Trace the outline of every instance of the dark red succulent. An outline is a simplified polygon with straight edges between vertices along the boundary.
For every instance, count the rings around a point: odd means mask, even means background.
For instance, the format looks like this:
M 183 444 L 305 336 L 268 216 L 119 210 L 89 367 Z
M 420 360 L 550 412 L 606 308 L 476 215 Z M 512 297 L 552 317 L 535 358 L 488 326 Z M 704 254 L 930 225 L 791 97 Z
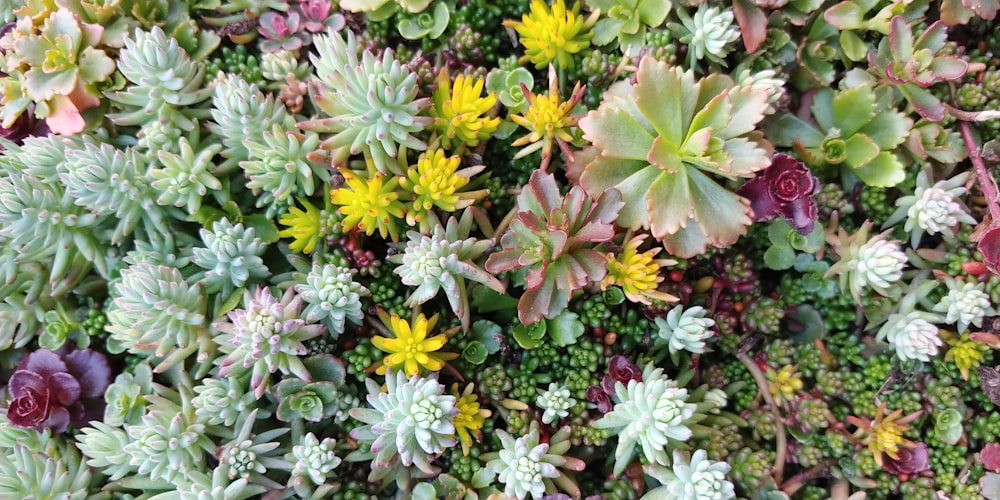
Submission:
M 766 221 L 780 214 L 799 234 L 807 235 L 812 232 L 817 216 L 817 204 L 813 196 L 818 191 L 819 183 L 805 164 L 788 155 L 779 153 L 774 156 L 770 166 L 738 189 L 737 194 L 750 200 L 755 221 Z
M 10 423 L 19 427 L 41 430 L 48 428 L 57 433 L 64 432 L 70 423 L 82 423 L 99 417 L 103 412 L 103 400 L 104 392 L 111 382 L 111 370 L 105 355 L 92 350 L 73 350 L 63 349 L 57 352 L 41 349 L 24 356 L 7 384 L 8 392 L 13 399 L 8 407 L 7 416 Z
M 642 372 L 637 365 L 622 355 L 614 355 L 609 361 L 608 373 L 602 378 L 600 386 L 589 386 L 586 394 L 588 401 L 595 403 L 599 411 L 603 413 L 611 412 L 613 406 L 610 396 L 614 394 L 616 382 L 621 382 L 627 385 L 630 380 L 642 381 Z
M 997 265 L 1000 260 L 1000 224 L 994 224 L 983 232 L 980 236 L 978 242 L 978 248 L 983 257 L 983 261 L 989 270 L 995 274 L 1000 274 L 1000 266 Z
M 927 445 L 921 442 L 917 442 L 915 447 L 909 448 L 901 447 L 897 452 L 897 458 L 893 458 L 887 454 L 883 454 L 882 460 L 883 466 L 887 471 L 900 477 L 900 479 L 905 480 L 921 473 L 929 469 L 929 453 Z
M 1000 443 L 991 443 L 985 445 L 980 452 L 980 461 L 985 469 L 992 472 L 1000 472 Z

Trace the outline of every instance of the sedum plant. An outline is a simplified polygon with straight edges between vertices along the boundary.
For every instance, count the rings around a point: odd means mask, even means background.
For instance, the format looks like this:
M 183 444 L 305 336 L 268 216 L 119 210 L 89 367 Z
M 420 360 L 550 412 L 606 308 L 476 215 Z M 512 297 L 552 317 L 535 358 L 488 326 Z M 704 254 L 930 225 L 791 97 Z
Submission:
M 405 306 L 414 307 L 430 300 L 443 290 L 454 313 L 460 320 L 464 330 L 468 331 L 471 318 L 466 280 L 482 284 L 499 293 L 503 293 L 506 289 L 502 283 L 475 263 L 493 246 L 493 240 L 480 240 L 469 237 L 473 220 L 471 211 L 466 211 L 460 219 L 450 218 L 445 228 L 438 224 L 429 236 L 412 231 L 407 233 L 408 240 L 404 251 L 389 258 L 390 262 L 398 264 L 394 272 L 399 275 L 403 284 L 415 288 L 407 298 Z
M 275 415 L 281 422 L 292 422 L 301 419 L 317 422 L 333 417 L 341 410 L 338 401 L 342 396 L 341 391 L 347 374 L 342 362 L 329 355 L 316 355 L 302 361 L 313 380 L 309 382 L 293 377 L 285 378 L 275 385 L 273 392 L 279 402 Z
M 902 273 L 908 261 L 908 257 L 902 250 L 897 241 L 887 239 L 887 232 L 869 238 L 869 233 L 873 224 L 868 220 L 855 234 L 850 235 L 842 228 L 838 231 L 838 236 L 833 246 L 839 257 L 839 261 L 827 270 L 826 277 L 839 276 L 841 291 L 850 291 L 855 300 L 860 301 L 863 294 L 870 290 L 886 297 L 895 298 L 900 296 Z
M 475 79 L 465 75 L 457 75 L 453 85 L 447 73 L 443 69 L 437 76 L 437 87 L 432 95 L 433 106 L 430 112 L 434 119 L 434 127 L 439 134 L 440 146 L 445 149 L 457 148 L 460 152 L 462 145 L 471 148 L 476 147 L 480 142 L 489 138 L 500 124 L 501 118 L 485 116 L 493 107 L 497 99 L 496 94 L 492 92 L 485 96 L 481 95 L 486 82 L 483 78 Z
M 342 226 L 344 231 L 350 231 L 356 228 L 363 231 L 368 235 L 372 235 L 377 230 L 382 238 L 390 238 L 394 241 L 398 241 L 399 235 L 397 221 L 404 217 L 406 208 L 400 199 L 398 188 L 402 177 L 388 176 L 376 170 L 373 163 L 369 163 L 367 173 L 357 173 L 346 168 L 339 171 L 344 178 L 344 185 L 331 191 L 331 202 L 338 207 L 338 213 L 344 216 Z
M 327 117 L 300 122 L 298 127 L 316 132 L 335 134 L 322 142 L 321 147 L 330 152 L 335 163 L 343 163 L 349 156 L 363 153 L 381 174 L 393 169 L 395 162 L 390 161 L 399 155 L 400 147 L 421 151 L 426 149 L 426 144 L 415 136 L 433 123 L 433 118 L 420 115 L 430 104 L 429 98 L 418 98 L 417 75 L 400 64 L 391 51 L 386 51 L 379 57 L 365 49 L 359 57 L 356 37 L 348 30 L 346 41 L 338 32 L 317 36 L 314 45 L 318 53 L 309 55 L 316 68 L 317 79 L 311 83 L 310 92 L 313 102 Z
M 7 498 L 56 498 L 79 499 L 88 498 L 92 475 L 91 469 L 84 464 L 77 449 L 71 445 L 63 446 L 59 454 L 50 454 L 43 451 L 34 451 L 22 444 L 16 444 L 0 454 L 0 496 Z
M 947 180 L 938 181 L 932 185 L 929 171 L 923 168 L 917 177 L 914 194 L 899 197 L 896 201 L 896 210 L 884 224 L 885 228 L 891 227 L 905 218 L 903 229 L 910 233 L 910 245 L 915 248 L 919 245 L 923 234 L 933 235 L 939 234 L 950 243 L 955 243 L 960 224 L 975 225 L 975 220 L 968 213 L 960 198 L 966 191 L 965 184 L 972 172 L 961 173 Z
M 136 468 L 136 472 L 155 481 L 160 480 L 177 484 L 186 481 L 185 477 L 192 472 L 201 470 L 200 464 L 204 464 L 205 454 L 214 452 L 215 445 L 206 433 L 206 426 L 198 421 L 189 400 L 189 388 L 181 386 L 181 404 L 167 397 L 159 396 L 150 396 L 151 404 L 141 419 L 141 423 L 125 426 L 130 442 L 122 449 L 130 456 L 129 465 Z
M 270 289 L 258 287 L 255 293 L 244 290 L 243 299 L 244 309 L 231 310 L 227 315 L 228 319 L 215 322 L 213 326 L 221 333 L 213 339 L 225 355 L 217 360 L 220 377 L 250 373 L 250 387 L 259 400 L 270 384 L 271 374 L 279 371 L 283 374 L 292 374 L 307 382 L 313 379 L 300 357 L 309 351 L 302 342 L 318 337 L 324 333 L 323 325 L 310 324 L 300 317 L 303 299 L 290 289 L 279 299 L 272 295 Z
M 347 322 L 357 325 L 361 324 L 363 317 L 361 299 L 370 295 L 369 290 L 354 280 L 354 270 L 331 264 L 315 265 L 305 278 L 304 283 L 297 283 L 294 288 L 306 305 L 301 317 L 311 322 L 322 322 L 331 337 L 336 338 L 343 333 Z
M 311 131 L 303 134 L 295 130 L 289 130 L 276 123 L 271 130 L 266 131 L 257 138 L 244 139 L 244 144 L 249 154 L 249 160 L 239 163 L 248 180 L 247 187 L 257 196 L 256 207 L 267 207 L 265 214 L 268 218 L 273 217 L 281 207 L 289 205 L 293 196 L 311 196 L 316 190 L 317 180 L 323 183 L 329 181 L 330 175 L 328 169 L 307 159 L 307 153 L 315 150 L 319 143 L 319 136 Z
M 747 85 L 736 86 L 727 75 L 714 74 L 697 81 L 691 71 L 686 72 L 645 56 L 640 62 L 634 83 L 626 81 L 616 83 L 604 94 L 602 104 L 579 121 L 585 137 L 595 147 L 575 159 L 584 165 L 580 183 L 591 195 L 613 188 L 621 192 L 624 203 L 617 225 L 633 229 L 648 228 L 672 255 L 687 258 L 703 252 L 708 244 L 722 248 L 735 242 L 751 222 L 748 202 L 717 183 L 712 174 L 729 179 L 748 177 L 771 164 L 772 147 L 755 128 L 764 115 L 768 97 L 765 90 Z
M 538 69 L 542 69 L 554 62 L 561 69 L 573 69 L 575 65 L 573 55 L 586 49 L 594 35 L 591 29 L 597 21 L 597 12 L 585 19 L 579 14 L 580 8 L 579 2 L 574 3 L 572 8 L 568 9 L 565 0 L 555 0 L 550 4 L 542 0 L 532 0 L 528 12 L 522 15 L 521 21 L 511 20 L 503 21 L 505 26 L 517 32 L 525 53 L 519 60 L 520 64 L 530 61 Z
M 732 9 L 722 9 L 718 6 L 711 6 L 702 2 L 693 16 L 688 14 L 684 9 L 678 9 L 677 13 L 682 23 L 669 23 L 670 31 L 677 35 L 679 41 L 688 45 L 688 59 L 689 67 L 698 68 L 698 61 L 705 59 L 715 64 L 725 66 L 725 58 L 730 52 L 729 45 L 740 39 L 740 28 L 734 24 L 735 17 Z
M 614 235 L 614 222 L 624 203 L 616 189 L 608 189 L 595 198 L 589 197 L 580 186 L 574 186 L 564 198 L 553 175 L 537 169 L 517 199 L 517 217 L 500 240 L 502 249 L 489 257 L 485 265 L 487 272 L 498 273 L 526 267 L 525 290 L 518 301 L 518 317 L 525 326 L 558 316 L 567 306 L 572 293 L 592 283 L 601 281 L 607 272 L 605 256 L 593 248 L 598 244 L 610 240 Z
M 890 109 L 879 99 L 871 86 L 863 84 L 837 92 L 828 88 L 821 88 L 815 94 L 811 108 L 814 123 L 807 122 L 792 114 L 783 114 L 768 131 L 768 136 L 779 146 L 794 148 L 797 157 L 811 167 L 841 166 L 843 172 L 854 174 L 867 185 L 879 187 L 892 187 L 905 179 L 905 168 L 901 160 L 893 150 L 907 139 L 913 123 L 906 115 Z
M 35 117 L 44 119 L 52 133 L 68 135 L 79 133 L 85 129 L 86 123 L 81 113 L 100 104 L 99 84 L 106 81 L 115 70 L 115 63 L 101 47 L 104 29 L 100 24 L 82 22 L 69 8 L 57 8 L 40 13 L 41 19 L 33 22 L 30 18 L 22 18 L 15 29 L 8 31 L 0 41 L 3 48 L 2 69 L 4 76 L 0 81 L 2 92 L 0 116 L 2 127 L 9 128 L 33 103 Z
M 244 143 L 245 139 L 258 140 L 264 133 L 271 130 L 276 125 L 283 125 L 286 130 L 292 128 L 294 123 L 283 105 L 270 95 L 266 96 L 255 86 L 236 75 L 226 74 L 216 84 L 212 99 L 211 122 L 206 126 L 214 133 L 222 138 L 223 149 L 221 153 L 225 160 L 218 166 L 217 175 L 235 168 L 240 162 L 249 160 L 250 154 Z
M 675 302 L 678 298 L 658 289 L 664 278 L 661 274 L 662 267 L 677 264 L 675 260 L 656 258 L 662 250 L 658 247 L 640 253 L 639 249 L 645 241 L 648 235 L 640 234 L 628 240 L 620 253 L 609 252 L 605 255 L 607 259 L 607 274 L 601 282 L 602 290 L 612 286 L 620 287 L 626 298 L 632 302 L 651 305 L 653 300 L 664 302 Z
M 186 137 L 180 137 L 178 141 L 179 152 L 175 153 L 162 150 L 158 151 L 159 167 L 149 169 L 150 186 L 159 193 L 156 202 L 161 205 L 184 208 L 190 217 L 199 212 L 203 199 L 209 192 L 222 190 L 222 183 L 213 173 L 215 165 L 212 160 L 222 149 L 222 145 L 214 144 L 200 148 L 196 154 L 194 149 Z
M 421 313 L 415 313 L 409 322 L 395 314 L 390 315 L 379 307 L 378 315 L 386 334 L 391 334 L 392 338 L 378 335 L 372 337 L 372 345 L 387 354 L 375 370 L 378 375 L 385 374 L 390 368 L 401 372 L 410 377 L 415 376 L 423 369 L 432 372 L 440 371 L 445 365 L 447 361 L 457 358 L 459 354 L 447 352 L 438 352 L 447 342 L 450 334 L 454 333 L 455 329 L 433 336 L 427 337 L 437 324 L 439 318 L 437 314 L 428 319 Z
M 563 427 L 549 437 L 546 443 L 541 443 L 541 436 L 537 422 L 532 421 L 527 434 L 517 438 L 502 430 L 496 430 L 502 447 L 499 451 L 482 455 L 479 459 L 485 462 L 485 466 L 477 475 L 476 480 L 483 482 L 497 480 L 504 485 L 504 494 L 509 498 L 528 498 L 539 499 L 560 489 L 568 493 L 574 498 L 580 498 L 580 489 L 566 471 L 582 471 L 585 465 L 582 460 L 566 455 L 571 445 L 569 427 Z
M 227 298 L 235 291 L 242 289 L 252 279 L 262 278 L 268 276 L 268 269 L 260 256 L 266 248 L 266 243 L 256 235 L 256 230 L 252 227 L 245 227 L 242 223 L 232 224 L 226 217 L 213 223 L 211 231 L 203 227 L 199 232 L 205 246 L 191 249 L 193 255 L 191 261 L 206 271 L 196 276 L 203 279 L 206 290 L 210 292 L 220 292 L 221 296 Z
M 964 333 L 969 330 L 970 325 L 980 328 L 984 319 L 989 316 L 995 316 L 998 312 L 992 303 L 983 283 L 963 281 L 949 278 L 944 280 L 949 292 L 934 306 L 933 311 L 945 314 L 945 323 L 956 324 L 958 333 Z
M 440 224 L 435 208 L 445 212 L 454 212 L 468 207 L 489 194 L 489 190 L 483 189 L 471 191 L 464 190 L 473 176 L 486 168 L 482 165 L 459 169 L 461 161 L 460 156 L 446 157 L 443 149 L 434 148 L 420 154 L 416 166 L 409 168 L 406 176 L 399 178 L 399 186 L 411 201 L 406 212 L 406 221 L 410 226 L 419 225 L 421 231 L 427 233 Z
M 617 39 L 621 52 L 631 56 L 637 56 L 641 48 L 645 47 L 647 30 L 658 28 L 663 25 L 672 7 L 672 2 L 666 2 L 659 0 L 586 0 L 587 5 L 593 10 L 600 9 L 602 15 L 593 27 L 594 35 L 592 42 L 596 45 L 604 46 Z
M 679 500 L 727 500 L 735 498 L 734 484 L 726 479 L 726 475 L 730 470 L 730 464 L 723 462 L 710 460 L 706 451 L 698 448 L 688 460 L 684 454 L 676 450 L 673 453 L 673 465 L 669 468 L 658 465 L 652 465 L 647 469 L 648 473 L 659 481 L 661 486 L 650 490 L 643 496 L 642 500 L 674 499 Z
M 314 493 L 321 495 L 327 490 L 319 488 L 326 484 L 328 477 L 335 477 L 334 472 L 343 461 L 335 453 L 336 440 L 329 438 L 319 439 L 310 431 L 301 439 L 300 444 L 294 445 L 290 453 L 285 456 L 285 460 L 293 464 L 291 483 L 296 493 L 303 498 L 315 498 Z

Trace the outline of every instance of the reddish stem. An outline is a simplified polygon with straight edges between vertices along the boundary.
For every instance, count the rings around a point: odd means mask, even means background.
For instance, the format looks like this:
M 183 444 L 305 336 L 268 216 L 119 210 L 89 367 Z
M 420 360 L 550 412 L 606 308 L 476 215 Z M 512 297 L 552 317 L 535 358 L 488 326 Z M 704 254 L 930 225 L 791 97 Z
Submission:
M 986 200 L 987 205 L 991 217 L 994 222 L 1000 221 L 1000 197 L 995 179 L 991 176 L 984 163 L 980 154 L 980 149 L 972 135 L 971 127 L 967 121 L 960 121 L 959 126 L 970 160 L 974 167 L 980 188 Z

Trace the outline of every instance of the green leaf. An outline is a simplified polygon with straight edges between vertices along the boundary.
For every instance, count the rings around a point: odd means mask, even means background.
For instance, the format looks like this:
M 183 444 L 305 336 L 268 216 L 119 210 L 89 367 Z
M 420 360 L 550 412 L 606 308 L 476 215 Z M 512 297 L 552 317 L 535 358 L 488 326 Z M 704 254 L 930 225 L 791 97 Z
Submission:
M 607 304 L 613 306 L 619 305 L 625 301 L 626 297 L 622 289 L 616 286 L 612 286 L 605 290 L 602 294 L 603 301 Z
M 733 244 L 745 233 L 747 228 L 752 222 L 750 217 L 749 203 L 744 199 L 727 190 L 710 178 L 696 169 L 688 169 L 688 181 L 690 193 L 690 198 L 693 202 L 694 216 L 707 237 L 714 246 L 724 247 Z
M 636 8 L 636 12 L 641 22 L 649 27 L 654 28 L 661 26 L 664 22 L 671 9 L 672 2 L 660 0 L 639 0 Z
M 804 236 L 796 232 L 790 236 L 789 241 L 792 247 L 800 251 L 808 253 L 814 253 L 819 251 L 825 244 L 825 238 L 823 228 L 821 224 L 816 224 L 813 229 L 809 234 Z
M 685 76 L 678 67 L 672 68 L 667 64 L 645 56 L 640 62 L 635 88 L 636 104 L 641 112 L 663 139 L 678 148 L 685 138 L 683 121 L 680 119 L 685 96 Z M 693 80 L 693 76 L 688 75 L 688 80 Z
M 938 439 L 949 445 L 955 445 L 961 437 L 963 432 L 962 422 L 963 418 L 962 414 L 954 408 L 949 408 L 945 410 L 938 412 L 935 419 L 934 433 Z
M 468 342 L 462 353 L 463 359 L 474 365 L 478 365 L 484 363 L 488 355 L 487 347 L 481 341 L 473 340 Z
M 242 299 L 244 288 L 240 287 L 233 292 L 228 298 L 218 306 L 218 311 L 216 311 L 216 316 L 220 316 L 234 309 L 239 304 Z M 222 297 L 216 296 L 216 300 Z
M 868 136 L 859 133 L 852 136 L 845 141 L 845 150 L 846 156 L 844 160 L 846 164 L 853 168 L 857 168 L 865 165 L 873 160 L 880 152 L 879 147 Z
M 789 246 L 783 246 L 773 245 L 765 251 L 763 258 L 765 264 L 769 269 L 780 270 L 785 270 L 791 268 L 794 264 L 796 252 Z
M 906 140 L 909 135 L 913 122 L 911 119 L 900 113 L 893 111 L 884 111 L 877 113 L 872 120 L 862 131 L 874 141 L 878 145 L 881 150 L 886 151 L 893 149 Z
M 839 129 L 842 137 L 851 137 L 875 117 L 875 103 L 876 97 L 870 86 L 858 86 L 839 92 L 833 99 L 832 107 L 833 113 L 833 126 Z M 820 117 L 816 115 L 814 109 L 814 116 L 818 121 Z
M 570 345 L 575 344 L 578 338 L 583 335 L 585 328 L 579 317 L 575 312 L 565 311 L 554 318 L 546 321 L 548 333 L 557 345 L 563 347 Z
M 868 49 L 868 44 L 863 41 L 854 31 L 841 31 L 840 38 L 841 48 L 845 56 L 852 61 L 862 61 L 867 57 Z
M 585 119 L 581 120 L 580 126 L 584 131 L 584 137 L 591 142 L 606 155 L 618 158 L 638 160 L 645 160 L 652 146 L 654 138 L 646 129 L 624 110 L 610 106 L 603 106 L 597 110 L 587 115 Z
M 325 381 L 332 382 L 338 386 L 344 384 L 346 377 L 346 371 L 343 363 L 333 356 L 325 355 L 314 355 L 304 360 L 303 363 L 310 375 L 314 381 Z
M 274 392 L 278 397 L 280 399 L 286 398 L 300 391 L 308 385 L 309 382 L 293 377 L 283 379 L 277 384 L 274 387 Z
M 502 348 L 498 338 L 502 339 L 502 330 L 499 325 L 491 321 L 482 319 L 472 323 L 471 334 L 472 340 L 482 343 L 486 348 L 488 354 L 493 354 L 497 352 Z M 517 306 L 515 302 L 511 307 Z
M 547 327 L 547 321 L 540 321 L 530 325 L 518 324 L 513 328 L 512 333 L 515 340 L 522 348 L 529 350 L 539 346 L 545 338 Z
M 694 208 L 687 180 L 688 172 L 695 169 L 685 166 L 676 174 L 662 173 L 650 186 L 644 198 L 649 225 L 653 236 L 658 239 L 665 235 L 677 233 L 688 221 L 693 216 Z M 621 213 L 619 221 L 632 205 L 637 205 L 632 198 L 625 196 L 625 200 L 632 200 Z
M 766 127 L 766 135 L 774 144 L 784 147 L 791 147 L 796 141 L 800 141 L 805 147 L 812 148 L 817 147 L 822 143 L 825 138 L 824 134 L 812 125 L 804 121 L 792 114 L 783 114 L 776 120 Z
M 905 180 L 905 168 L 894 154 L 887 152 L 882 152 L 866 165 L 862 167 L 853 169 L 853 171 L 864 183 L 870 186 L 881 187 L 891 187 L 896 185 Z
M 857 5 L 853 2 L 848 0 L 840 3 L 827 10 L 824 14 L 824 19 L 832 25 L 841 30 L 856 30 L 861 28 L 864 21 L 864 16 L 865 12 Z
M 487 287 L 475 287 L 470 292 L 472 304 L 480 314 L 502 311 L 510 311 L 517 307 L 517 299 L 506 294 L 497 292 Z
M 946 113 L 946 109 L 943 103 L 935 96 L 927 90 L 910 83 L 906 83 L 897 87 L 908 101 L 913 105 L 915 110 L 923 117 L 932 122 L 938 122 L 944 119 Z
M 245 226 L 254 228 L 257 236 L 267 243 L 275 243 L 280 239 L 278 235 L 279 231 L 277 227 L 271 219 L 262 214 L 254 214 L 243 217 L 243 222 Z

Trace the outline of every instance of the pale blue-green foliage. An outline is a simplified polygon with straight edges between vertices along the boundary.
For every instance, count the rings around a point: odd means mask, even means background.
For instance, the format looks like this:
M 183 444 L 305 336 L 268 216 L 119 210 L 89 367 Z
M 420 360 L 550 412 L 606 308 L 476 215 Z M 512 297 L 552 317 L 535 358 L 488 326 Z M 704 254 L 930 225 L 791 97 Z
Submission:
M 222 138 L 223 145 L 222 156 L 227 159 L 218 167 L 224 171 L 237 167 L 238 163 L 249 159 L 249 152 L 243 141 L 247 139 L 258 139 L 264 132 L 272 130 L 274 125 L 281 125 L 289 129 L 294 128 L 294 121 L 288 114 L 284 106 L 270 95 L 266 97 L 257 87 L 248 83 L 238 76 L 229 74 L 217 81 L 212 99 L 211 117 L 213 121 L 206 124 L 210 131 Z
M 258 498 L 269 489 L 262 485 L 249 483 L 245 478 L 234 479 L 227 476 L 226 467 L 220 465 L 210 474 L 200 471 L 193 471 L 186 475 L 177 486 L 177 490 L 163 493 L 150 498 L 150 500 L 244 500 L 250 498 Z
M 88 459 L 86 464 L 99 470 L 108 477 L 111 482 L 135 473 L 136 467 L 130 465 L 131 455 L 124 450 L 132 442 L 128 434 L 120 428 L 97 421 L 92 421 L 89 427 L 81 428 L 81 433 L 76 436 L 77 447 Z
M 306 304 L 302 317 L 309 321 L 321 321 L 327 328 L 331 336 L 337 338 L 344 330 L 346 320 L 359 325 L 363 319 L 360 297 L 370 295 L 369 290 L 354 280 L 352 270 L 331 264 L 314 267 L 305 278 L 305 282 L 296 284 L 295 288 Z
M 136 30 L 135 34 L 125 39 L 125 48 L 120 52 L 117 66 L 122 75 L 131 83 L 125 90 L 107 94 L 110 100 L 124 108 L 125 112 L 113 114 L 109 117 L 118 125 L 140 125 L 153 121 L 168 122 L 184 130 L 192 131 L 198 119 L 208 117 L 207 110 L 195 108 L 197 104 L 207 99 L 212 93 L 211 88 L 203 88 L 205 68 L 200 62 L 192 61 L 186 51 L 172 38 L 168 38 L 159 27 L 154 27 L 151 32 Z
M 253 392 L 248 390 L 248 384 L 244 377 L 231 377 L 221 378 L 209 377 L 202 380 L 202 384 L 193 388 L 196 395 L 192 400 L 196 416 L 201 420 L 210 425 L 223 425 L 227 427 L 232 427 L 241 415 L 245 414 L 256 406 L 257 399 Z M 257 413 L 262 418 L 266 418 L 267 414 Z
M 206 271 L 203 276 L 206 290 L 210 292 L 221 292 L 222 296 L 228 296 L 237 289 L 244 287 L 251 278 L 265 278 L 268 274 L 268 269 L 260 256 L 266 248 L 266 243 L 255 234 L 255 229 L 251 227 L 247 228 L 241 223 L 234 224 L 224 218 L 213 223 L 211 231 L 203 228 L 199 233 L 205 247 L 192 249 L 192 262 Z
M 124 447 L 124 451 L 130 455 L 129 465 L 137 468 L 137 474 L 147 476 L 153 480 L 162 480 L 177 484 L 186 481 L 185 477 L 196 471 L 204 472 L 206 454 L 214 453 L 216 446 L 206 433 L 206 426 L 195 418 L 193 408 L 189 405 L 181 406 L 167 398 L 159 396 L 150 396 L 151 404 L 139 423 L 125 427 L 131 441 Z
M 370 444 L 370 453 L 356 452 L 349 455 L 348 460 L 361 460 L 372 459 L 372 471 L 369 477 L 370 481 L 382 480 L 395 475 L 398 481 L 404 482 L 409 475 L 405 469 L 415 465 L 422 473 L 431 474 L 437 470 L 430 464 L 441 452 L 456 445 L 455 430 L 452 420 L 458 413 L 455 396 L 445 394 L 445 388 L 434 378 L 408 377 L 402 372 L 389 369 L 386 375 L 386 391 L 382 392 L 380 384 L 370 379 L 365 380 L 368 391 L 367 401 L 372 408 L 357 408 L 350 411 L 352 417 L 367 425 L 353 429 L 351 436 L 363 443 Z
M 131 148 L 120 150 L 110 145 L 89 143 L 80 149 L 70 149 L 65 152 L 66 159 L 59 170 L 59 178 L 65 186 L 67 195 L 79 206 L 96 215 L 102 223 L 113 227 L 110 238 L 112 245 L 120 245 L 138 226 L 145 233 L 152 231 L 166 231 L 163 211 L 155 202 L 155 194 L 150 186 L 146 173 L 146 161 Z
M 329 180 L 329 172 L 326 167 L 310 161 L 306 158 L 306 154 L 317 149 L 320 137 L 314 132 L 300 133 L 296 130 L 289 129 L 276 123 L 271 130 L 265 132 L 258 138 L 248 138 L 244 142 L 251 159 L 239 163 L 249 181 L 246 186 L 257 196 L 256 207 L 267 207 L 266 214 L 270 219 L 290 203 L 292 196 L 310 196 L 315 192 L 317 181 L 325 182 Z
M 23 347 L 33 340 L 41 323 L 45 310 L 38 301 L 26 302 L 24 293 L 14 293 L 6 296 L 0 304 L 0 351 L 5 351 L 13 347 L 19 348 Z
M 162 150 L 158 152 L 158 158 L 162 167 L 150 170 L 151 186 L 158 192 L 157 203 L 186 209 L 188 214 L 193 215 L 200 209 L 203 197 L 211 190 L 221 190 L 222 185 L 212 172 L 214 165 L 212 159 L 223 147 L 218 144 L 206 146 L 198 150 L 197 154 L 186 138 L 182 137 L 178 142 L 179 148 L 178 154 Z
M 0 454 L 0 498 L 63 498 L 73 500 L 87 498 L 91 479 L 91 470 L 83 465 L 80 455 L 74 447 L 70 446 L 61 447 L 59 455 L 50 455 L 40 451 L 33 451 L 19 443 Z
M 294 461 L 292 472 L 294 478 L 309 478 L 313 486 L 323 485 L 330 473 L 340 465 L 341 460 L 335 453 L 336 440 L 329 438 L 324 438 L 321 442 L 311 431 L 301 439 L 301 443 L 292 447 L 292 451 L 284 457 L 289 461 Z M 293 482 L 297 493 L 301 496 L 310 496 L 305 493 L 312 489 L 308 483 L 297 480 Z
M 233 478 L 239 477 L 256 483 L 269 484 L 274 482 L 265 476 L 269 469 L 288 470 L 293 466 L 282 458 L 287 450 L 281 448 L 278 439 L 292 429 L 285 427 L 279 427 L 259 433 L 253 433 L 252 429 L 257 419 L 257 410 L 243 415 L 243 423 L 239 426 L 239 431 L 234 437 L 221 447 L 218 455 L 220 462 L 220 466 L 226 469 L 228 477 Z
M 148 364 L 140 363 L 130 372 L 120 373 L 105 392 L 104 398 L 106 403 L 104 417 L 104 423 L 114 426 L 121 426 L 125 424 L 137 424 L 146 406 L 146 396 L 153 394 L 152 379 L 152 370 Z
M 113 284 L 111 291 L 111 303 L 107 311 L 108 351 L 121 352 L 125 350 L 139 354 L 150 354 L 160 357 L 170 355 L 172 360 L 182 360 L 207 343 L 201 339 L 208 334 L 205 327 L 206 302 L 199 284 L 190 285 L 176 268 L 143 263 L 130 266 L 121 272 L 121 279 Z
M 136 136 L 136 150 L 142 154 L 154 164 L 158 154 L 167 153 L 179 153 L 181 140 L 188 141 L 188 137 L 196 133 L 183 130 L 171 122 L 151 121 L 142 125 Z

